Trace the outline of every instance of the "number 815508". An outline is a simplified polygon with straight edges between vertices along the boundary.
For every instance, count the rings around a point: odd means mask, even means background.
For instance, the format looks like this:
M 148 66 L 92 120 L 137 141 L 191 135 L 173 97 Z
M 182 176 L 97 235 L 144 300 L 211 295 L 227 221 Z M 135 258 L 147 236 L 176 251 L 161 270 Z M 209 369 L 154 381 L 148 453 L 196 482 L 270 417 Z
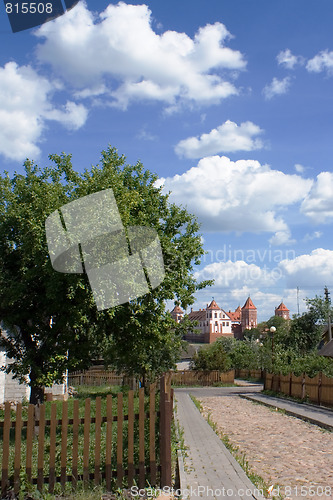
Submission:
M 25 2 L 21 3 L 6 3 L 6 13 L 9 14 L 15 13 L 18 14 L 36 14 L 34 13 L 42 14 L 46 13 L 48 14 L 52 14 L 52 3 L 32 2 Z

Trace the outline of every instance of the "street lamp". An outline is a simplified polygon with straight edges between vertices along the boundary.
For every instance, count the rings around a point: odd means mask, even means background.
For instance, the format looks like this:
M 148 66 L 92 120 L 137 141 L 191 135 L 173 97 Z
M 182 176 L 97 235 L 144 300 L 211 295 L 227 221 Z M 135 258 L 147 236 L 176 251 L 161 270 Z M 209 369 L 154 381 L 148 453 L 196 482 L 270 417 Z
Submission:
M 276 331 L 276 327 L 272 326 L 271 326 L 269 330 L 272 335 L 272 371 L 274 367 L 274 334 Z

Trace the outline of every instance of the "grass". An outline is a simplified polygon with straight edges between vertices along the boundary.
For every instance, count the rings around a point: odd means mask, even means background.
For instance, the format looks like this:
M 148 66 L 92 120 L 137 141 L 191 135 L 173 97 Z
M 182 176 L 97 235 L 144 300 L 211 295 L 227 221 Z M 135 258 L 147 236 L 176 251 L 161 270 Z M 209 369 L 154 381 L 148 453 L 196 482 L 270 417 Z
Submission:
M 249 462 L 246 456 L 246 452 L 241 451 L 239 447 L 234 445 L 230 440 L 229 436 L 225 434 L 219 430 L 216 423 L 212 420 L 211 413 L 209 412 L 206 419 L 208 423 L 214 431 L 220 438 L 223 443 L 236 460 L 240 465 L 249 479 L 254 484 L 256 488 L 261 489 L 265 492 L 268 492 L 270 485 L 258 474 L 254 471 Z M 196 398 L 192 395 L 190 395 L 193 402 L 198 409 L 202 414 L 203 408 L 201 402 Z M 276 489 L 278 485 L 274 485 L 274 489 Z M 278 497 L 272 497 L 272 500 L 276 499 Z
M 45 493 L 41 494 L 37 491 L 35 486 L 31 486 L 28 482 L 24 471 L 25 467 L 26 439 L 26 427 L 22 429 L 21 450 L 21 468 L 22 466 L 20 499 L 29 498 L 37 498 L 54 499 L 65 492 L 67 496 L 61 498 L 89 500 L 97 498 L 101 499 L 101 495 L 106 488 L 96 487 L 91 484 L 88 491 L 84 491 L 81 485 L 73 496 L 71 489 L 71 483 L 66 484 L 66 491 L 62 492 L 59 483 L 55 487 L 55 496 Z M 80 418 L 84 417 L 85 405 L 86 398 L 91 398 L 91 417 L 95 416 L 96 398 L 101 396 L 102 408 L 102 416 L 106 416 L 106 396 L 110 394 L 116 396 L 119 392 L 123 392 L 123 414 L 127 415 L 128 409 L 127 395 L 129 390 L 127 387 L 111 386 L 79 386 L 75 399 L 79 399 L 79 414 Z M 95 454 L 95 424 L 91 422 L 90 429 L 89 464 L 90 472 L 94 472 Z M 50 435 L 50 428 L 46 425 L 45 430 L 44 459 L 44 475 L 48 474 L 49 467 Z M 73 437 L 72 428 L 69 424 L 67 443 L 67 475 L 71 475 Z M 79 425 L 79 432 L 78 473 L 83 474 L 83 438 L 84 432 L 83 425 Z M 123 421 L 123 463 L 126 469 L 128 447 L 128 420 Z M 112 459 L 113 469 L 117 461 L 117 423 L 113 421 L 112 432 Z M 101 471 L 104 467 L 106 447 L 106 422 L 101 425 Z M 60 475 L 61 426 L 58 426 L 56 436 L 57 445 L 56 450 L 56 475 Z M 10 464 L 9 477 L 13 476 L 15 431 L 13 427 L 10 432 Z M 134 463 L 139 464 L 138 420 L 134 420 Z M 32 460 L 32 478 L 37 476 L 38 438 L 34 438 Z M 62 401 L 45 403 L 46 420 L 50 418 L 51 412 L 51 404 L 56 405 L 58 419 L 62 418 Z M 147 451 L 149 447 L 149 419 L 145 419 L 145 454 L 146 466 L 150 465 Z M 68 417 L 73 418 L 73 411 L 74 399 L 69 399 L 68 404 Z M 139 402 L 138 393 L 135 393 L 134 402 L 134 413 L 139 413 Z M 156 419 L 156 444 L 155 448 L 158 456 L 158 419 Z M 113 415 L 117 415 L 117 408 L 116 397 L 112 402 Z M 23 408 L 23 420 L 27 420 L 28 403 Z M 149 411 L 149 397 L 145 396 L 145 412 Z M 116 498 L 127 498 L 119 491 Z M 15 411 L 11 411 L 11 420 L 15 420 Z M 0 420 L 3 420 L 4 412 L 0 411 Z M 156 409 L 158 409 L 158 393 L 156 399 Z M 0 440 L 2 440 L 2 429 L 0 429 Z M 2 453 L 0 459 L 0 469 L 2 460 Z M 115 483 L 112 488 L 116 491 Z M 177 440 L 173 435 L 173 441 Z

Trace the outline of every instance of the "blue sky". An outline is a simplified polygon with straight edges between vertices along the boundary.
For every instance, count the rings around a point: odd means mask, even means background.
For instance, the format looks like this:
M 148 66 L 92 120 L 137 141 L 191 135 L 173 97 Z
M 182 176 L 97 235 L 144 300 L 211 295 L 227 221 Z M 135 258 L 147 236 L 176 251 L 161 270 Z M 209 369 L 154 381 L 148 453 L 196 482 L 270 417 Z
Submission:
M 0 55 L 0 153 L 2 170 L 21 171 L 25 157 L 45 165 L 49 153 L 72 153 L 74 166 L 81 170 L 98 162 L 101 150 L 111 144 L 132 163 L 141 160 L 145 167 L 157 173 L 174 201 L 185 205 L 201 221 L 206 257 L 196 272 L 199 277 L 216 279 L 215 286 L 198 293 L 196 307 L 203 307 L 213 296 L 221 307 L 233 310 L 250 295 L 258 309 L 259 320 L 269 319 L 282 299 L 293 314 L 297 312 L 297 286 L 299 290 L 300 311 L 304 310 L 304 298 L 322 294 L 325 285 L 333 288 L 332 222 L 333 218 L 332 130 L 333 116 L 333 6 L 331 0 L 314 1 L 258 0 L 162 0 L 113 2 L 95 0 L 82 2 L 61 17 L 38 28 L 12 34 L 3 8 L 0 17 L 1 50 Z

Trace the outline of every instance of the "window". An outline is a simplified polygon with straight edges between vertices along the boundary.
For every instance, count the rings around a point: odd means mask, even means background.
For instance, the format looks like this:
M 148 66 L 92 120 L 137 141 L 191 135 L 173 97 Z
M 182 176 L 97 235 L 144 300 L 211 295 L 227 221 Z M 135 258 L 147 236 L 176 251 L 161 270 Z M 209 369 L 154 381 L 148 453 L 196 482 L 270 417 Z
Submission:
M 214 317 L 217 318 L 217 314 L 216 312 Z
M 226 326 L 229 326 L 229 322 L 226 322 Z
M 225 322 L 223 322 L 222 325 L 225 326 Z

